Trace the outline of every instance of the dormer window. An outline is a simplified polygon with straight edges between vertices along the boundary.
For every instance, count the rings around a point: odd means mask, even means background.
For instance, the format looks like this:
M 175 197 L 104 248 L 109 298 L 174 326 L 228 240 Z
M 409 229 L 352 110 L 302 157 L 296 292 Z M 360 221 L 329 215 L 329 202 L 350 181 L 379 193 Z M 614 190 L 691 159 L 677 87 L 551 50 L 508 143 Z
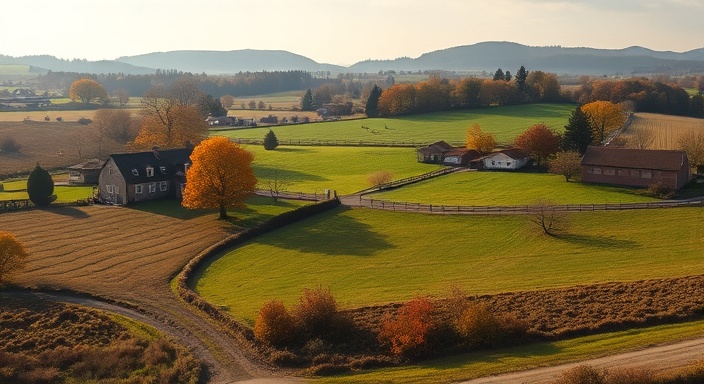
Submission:
M 135 176 L 139 176 L 139 173 L 137 169 L 132 169 L 132 174 Z
M 150 166 L 146 168 L 146 173 L 147 177 L 153 177 L 154 175 L 154 168 Z
M 187 173 L 189 168 L 192 165 L 189 163 L 185 163 L 184 166 L 184 173 Z
M 166 174 L 166 167 L 164 166 L 160 166 L 160 170 L 162 174 Z

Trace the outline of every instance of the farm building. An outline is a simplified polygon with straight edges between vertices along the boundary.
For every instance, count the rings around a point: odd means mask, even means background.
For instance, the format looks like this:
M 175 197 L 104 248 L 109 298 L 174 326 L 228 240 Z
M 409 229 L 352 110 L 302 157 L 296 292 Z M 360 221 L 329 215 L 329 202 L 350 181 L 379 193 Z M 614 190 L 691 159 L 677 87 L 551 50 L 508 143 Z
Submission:
M 582 182 L 642 187 L 646 187 L 658 183 L 673 190 L 678 190 L 688 183 L 691 177 L 687 155 L 684 151 L 672 150 L 660 150 L 638 149 L 606 147 L 595 147 L 589 146 L 581 161 L 582 171 Z
M 98 159 L 90 159 L 85 162 L 69 167 L 68 166 L 69 175 L 68 184 L 73 185 L 98 184 L 101 170 L 105 162 Z
M 418 162 L 427 163 L 432 163 L 441 164 L 443 161 L 446 152 L 450 151 L 454 149 L 454 147 L 444 141 L 439 141 L 424 147 L 421 147 L 417 149 Z
M 185 181 L 185 175 L 190 164 L 190 156 L 193 148 L 176 149 L 160 151 L 155 147 L 154 151 L 111 155 L 101 170 L 99 178 L 99 199 L 104 203 L 120 205 L 125 205 L 141 201 L 150 200 L 167 197 L 180 198 Z
M 516 148 L 512 148 L 508 149 L 504 149 L 495 151 L 476 160 L 480 162 L 480 168 L 491 170 L 517 170 L 525 166 L 530 160 L 530 156 L 523 150 Z
M 464 166 L 469 165 L 472 161 L 477 159 L 481 157 L 481 155 L 477 150 L 464 148 L 458 147 L 460 148 L 454 148 L 444 153 L 443 164 L 448 165 L 457 165 Z

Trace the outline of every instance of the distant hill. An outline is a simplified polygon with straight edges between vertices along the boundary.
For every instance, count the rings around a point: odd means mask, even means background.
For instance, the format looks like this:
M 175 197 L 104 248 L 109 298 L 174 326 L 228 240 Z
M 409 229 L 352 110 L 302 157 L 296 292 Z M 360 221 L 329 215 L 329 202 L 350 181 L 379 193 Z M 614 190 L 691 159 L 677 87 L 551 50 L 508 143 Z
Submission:
M 277 50 L 257 50 L 248 49 L 244 50 L 222 51 L 203 51 L 189 50 L 151 53 L 142 55 L 121 57 L 116 60 L 136 66 L 164 69 L 174 69 L 186 72 L 216 74 L 232 74 L 240 72 L 281 71 L 296 70 L 301 70 L 309 72 L 324 71 L 329 71 L 337 73 L 345 70 L 344 67 L 327 64 L 320 64 L 306 57 L 285 51 Z
M 134 56 L 125 56 L 113 61 L 61 60 L 50 55 L 15 57 L 0 55 L 0 64 L 29 65 L 36 69 L 67 72 L 145 74 L 153 73 L 158 69 L 211 74 L 232 74 L 243 72 L 301 70 L 309 72 L 329 71 L 333 76 L 340 72 L 365 73 L 374 73 L 387 70 L 404 71 L 444 70 L 449 71 L 494 71 L 498 68 L 515 73 L 522 64 L 529 70 L 541 70 L 560 74 L 609 75 L 617 74 L 630 75 L 661 73 L 675 74 L 692 73 L 704 74 L 704 48 L 682 53 L 667 51 L 655 51 L 638 46 L 615 50 L 588 48 L 569 48 L 557 46 L 543 47 L 534 47 L 508 42 L 484 42 L 478 44 L 454 47 L 423 54 L 417 58 L 400 58 L 393 60 L 366 60 L 347 67 L 319 63 L 309 58 L 289 52 L 278 50 L 258 50 L 206 51 L 189 50 L 151 53 Z

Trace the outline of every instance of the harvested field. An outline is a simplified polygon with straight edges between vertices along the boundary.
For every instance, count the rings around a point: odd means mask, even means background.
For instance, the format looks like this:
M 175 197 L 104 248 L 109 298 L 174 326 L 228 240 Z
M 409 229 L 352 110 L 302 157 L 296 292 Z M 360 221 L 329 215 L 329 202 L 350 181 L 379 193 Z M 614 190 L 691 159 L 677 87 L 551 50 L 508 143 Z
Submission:
M 52 169 L 61 168 L 79 163 L 82 159 L 98 157 L 98 140 L 91 125 L 83 125 L 73 122 L 41 122 L 24 123 L 20 122 L 0 122 L 0 140 L 10 138 L 15 140 L 21 147 L 19 153 L 0 153 L 0 177 L 19 174 L 28 174 L 38 162 L 44 169 Z M 110 153 L 122 152 L 126 150 L 125 146 L 105 138 L 100 152 L 103 158 Z
M 627 140 L 631 137 L 631 132 L 641 129 L 654 132 L 654 137 L 653 141 L 648 148 L 653 149 L 665 149 L 669 150 L 680 149 L 678 139 L 681 134 L 694 130 L 700 130 L 704 131 L 704 119 L 647 113 L 636 113 L 630 126 L 619 136 Z

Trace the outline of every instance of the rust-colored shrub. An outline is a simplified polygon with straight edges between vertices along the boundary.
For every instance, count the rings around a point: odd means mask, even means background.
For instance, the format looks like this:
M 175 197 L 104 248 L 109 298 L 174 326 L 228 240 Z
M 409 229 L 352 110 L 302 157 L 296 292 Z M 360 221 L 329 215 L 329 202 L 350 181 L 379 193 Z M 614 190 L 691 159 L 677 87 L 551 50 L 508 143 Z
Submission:
M 302 332 L 308 337 L 323 336 L 329 335 L 335 329 L 336 321 L 338 317 L 338 309 L 336 301 L 329 289 L 325 289 L 319 287 L 315 289 L 305 289 L 299 303 L 293 310 L 293 314 L 301 328 Z
M 266 303 L 260 310 L 254 326 L 254 334 L 256 339 L 269 344 L 278 346 L 285 345 L 293 340 L 297 333 L 296 321 L 293 316 L 289 313 L 282 301 L 273 300 Z
M 611 369 L 606 372 L 606 384 L 652 384 L 656 383 L 653 371 L 645 367 L 631 367 L 625 368 L 617 368 Z
M 501 332 L 499 319 L 491 310 L 488 305 L 481 303 L 476 303 L 467 306 L 460 316 L 454 321 L 454 327 L 457 333 L 468 343 L 475 346 L 487 346 L 496 344 Z
M 580 365 L 563 372 L 552 384 L 606 384 L 605 375 L 603 371 L 587 365 Z
M 432 313 L 433 309 L 432 303 L 428 299 L 419 297 L 404 304 L 400 309 L 396 318 L 388 318 L 382 324 L 382 328 L 378 335 L 378 339 L 381 344 L 389 346 L 391 353 L 397 356 L 410 356 L 419 353 L 426 344 L 429 332 L 436 326 Z

